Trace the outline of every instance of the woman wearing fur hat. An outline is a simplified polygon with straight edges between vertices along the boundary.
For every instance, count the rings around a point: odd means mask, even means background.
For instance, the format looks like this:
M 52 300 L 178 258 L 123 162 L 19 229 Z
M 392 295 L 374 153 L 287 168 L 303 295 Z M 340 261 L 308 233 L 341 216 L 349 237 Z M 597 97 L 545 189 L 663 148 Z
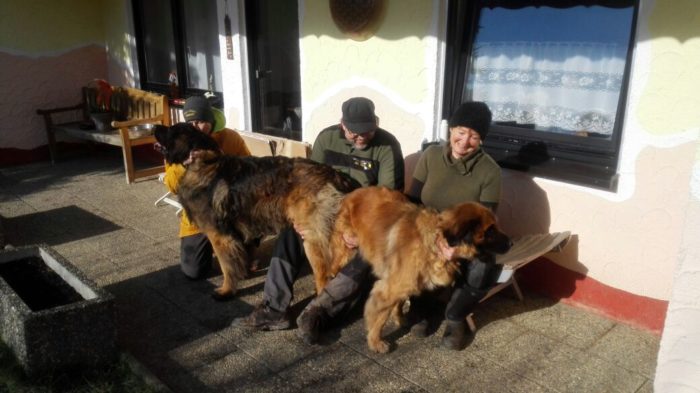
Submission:
M 468 102 L 462 104 L 449 119 L 449 142 L 445 145 L 434 145 L 427 148 L 419 159 L 415 169 L 411 186 L 407 193 L 411 199 L 439 210 L 467 201 L 479 202 L 495 211 L 500 198 L 501 188 L 501 171 L 499 165 L 480 147 L 488 132 L 492 117 L 488 106 L 482 102 Z M 442 342 L 445 347 L 458 350 L 465 345 L 467 330 L 466 317 L 493 284 L 498 275 L 499 268 L 491 261 L 474 260 L 469 263 L 462 264 L 462 272 L 453 286 L 450 299 L 445 310 L 446 327 Z M 411 315 L 419 321 L 410 329 L 414 335 L 421 337 L 428 335 L 429 325 L 427 315 L 434 307 L 434 294 L 427 294 L 411 299 Z
M 225 154 L 241 156 L 247 156 L 251 154 L 240 134 L 233 130 L 225 128 L 225 118 L 222 112 L 212 107 L 207 98 L 202 96 L 192 96 L 186 100 L 183 109 L 183 114 L 186 121 L 202 132 L 209 135 L 214 139 Z M 183 272 L 189 279 L 198 279 L 206 277 L 213 265 L 213 247 L 207 238 L 194 223 L 189 220 L 185 212 L 181 213 L 179 232 L 180 241 L 180 265 Z M 185 171 L 184 167 L 179 164 L 166 164 L 164 182 L 170 192 L 177 194 L 178 184 Z

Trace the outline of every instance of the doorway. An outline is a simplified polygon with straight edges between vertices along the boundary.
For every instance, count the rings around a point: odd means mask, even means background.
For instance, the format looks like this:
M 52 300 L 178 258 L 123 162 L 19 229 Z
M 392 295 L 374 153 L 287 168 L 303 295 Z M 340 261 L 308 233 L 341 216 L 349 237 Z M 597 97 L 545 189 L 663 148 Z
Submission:
M 301 102 L 298 7 L 298 1 L 282 0 L 245 0 L 246 18 L 246 30 L 250 76 L 252 124 L 254 131 L 295 140 L 301 140 Z

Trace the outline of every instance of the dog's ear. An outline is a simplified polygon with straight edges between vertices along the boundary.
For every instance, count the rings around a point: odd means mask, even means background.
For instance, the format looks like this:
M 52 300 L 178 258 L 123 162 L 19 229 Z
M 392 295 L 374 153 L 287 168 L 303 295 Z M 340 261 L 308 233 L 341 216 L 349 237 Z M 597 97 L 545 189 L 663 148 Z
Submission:
M 194 126 L 187 124 L 192 128 L 186 132 L 190 133 L 194 132 L 189 140 L 191 142 L 190 149 L 191 150 L 195 149 L 200 150 L 208 150 L 218 152 L 220 149 L 219 145 L 216 142 L 211 136 L 199 131 Z
M 451 225 L 442 226 L 442 233 L 447 242 L 450 247 L 454 247 L 461 243 L 472 244 L 476 244 L 476 237 L 483 237 L 483 231 L 481 230 L 482 224 L 481 220 L 478 218 L 474 218 L 466 221 L 456 222 L 453 221 Z
M 482 205 L 472 202 L 467 202 L 455 206 L 440 213 L 439 226 L 445 238 L 450 246 L 453 247 L 460 243 L 477 245 L 483 241 L 485 231 L 493 219 L 492 214 L 489 210 Z
M 174 163 L 181 164 L 190 158 L 190 153 L 193 149 L 219 151 L 219 147 L 215 140 L 210 136 L 203 133 L 198 130 L 192 125 L 188 123 L 178 123 L 168 128 L 164 138 L 161 130 L 161 138 L 163 138 L 165 143 L 159 141 L 166 149 L 165 158 L 168 163 Z
M 162 125 L 159 124 L 154 126 L 153 131 L 154 129 L 154 135 L 156 139 L 161 145 L 165 146 L 167 142 L 167 136 L 169 127 Z

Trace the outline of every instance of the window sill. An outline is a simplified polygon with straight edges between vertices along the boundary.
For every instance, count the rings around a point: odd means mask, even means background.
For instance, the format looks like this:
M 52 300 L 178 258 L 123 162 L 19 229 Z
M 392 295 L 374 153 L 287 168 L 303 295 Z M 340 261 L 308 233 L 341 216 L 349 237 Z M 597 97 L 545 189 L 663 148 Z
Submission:
M 534 176 L 540 177 L 572 184 L 609 191 L 616 191 L 619 175 L 608 168 L 602 167 L 598 165 L 554 157 L 540 158 L 525 158 L 511 151 L 496 149 L 491 149 L 487 147 L 485 149 L 499 165 L 503 168 L 525 172 Z

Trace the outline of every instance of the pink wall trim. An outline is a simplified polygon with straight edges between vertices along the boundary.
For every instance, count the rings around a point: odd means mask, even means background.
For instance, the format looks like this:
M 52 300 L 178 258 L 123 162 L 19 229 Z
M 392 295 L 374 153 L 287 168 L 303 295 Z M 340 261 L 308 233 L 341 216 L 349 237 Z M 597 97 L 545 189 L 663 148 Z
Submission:
M 36 112 L 37 109 L 44 109 L 69 106 L 80 102 L 80 88 L 94 78 L 105 78 L 107 74 L 107 58 L 104 46 L 91 45 L 50 57 L 27 57 L 0 52 L 0 62 L 3 72 L 0 73 L 0 142 L 0 148 L 32 149 L 47 143 L 43 120 Z
M 574 306 L 581 307 L 611 319 L 661 335 L 668 306 L 668 301 L 660 300 L 633 294 L 608 286 L 582 274 L 565 268 L 545 258 L 539 258 L 518 271 L 518 281 L 523 288 L 548 296 Z

